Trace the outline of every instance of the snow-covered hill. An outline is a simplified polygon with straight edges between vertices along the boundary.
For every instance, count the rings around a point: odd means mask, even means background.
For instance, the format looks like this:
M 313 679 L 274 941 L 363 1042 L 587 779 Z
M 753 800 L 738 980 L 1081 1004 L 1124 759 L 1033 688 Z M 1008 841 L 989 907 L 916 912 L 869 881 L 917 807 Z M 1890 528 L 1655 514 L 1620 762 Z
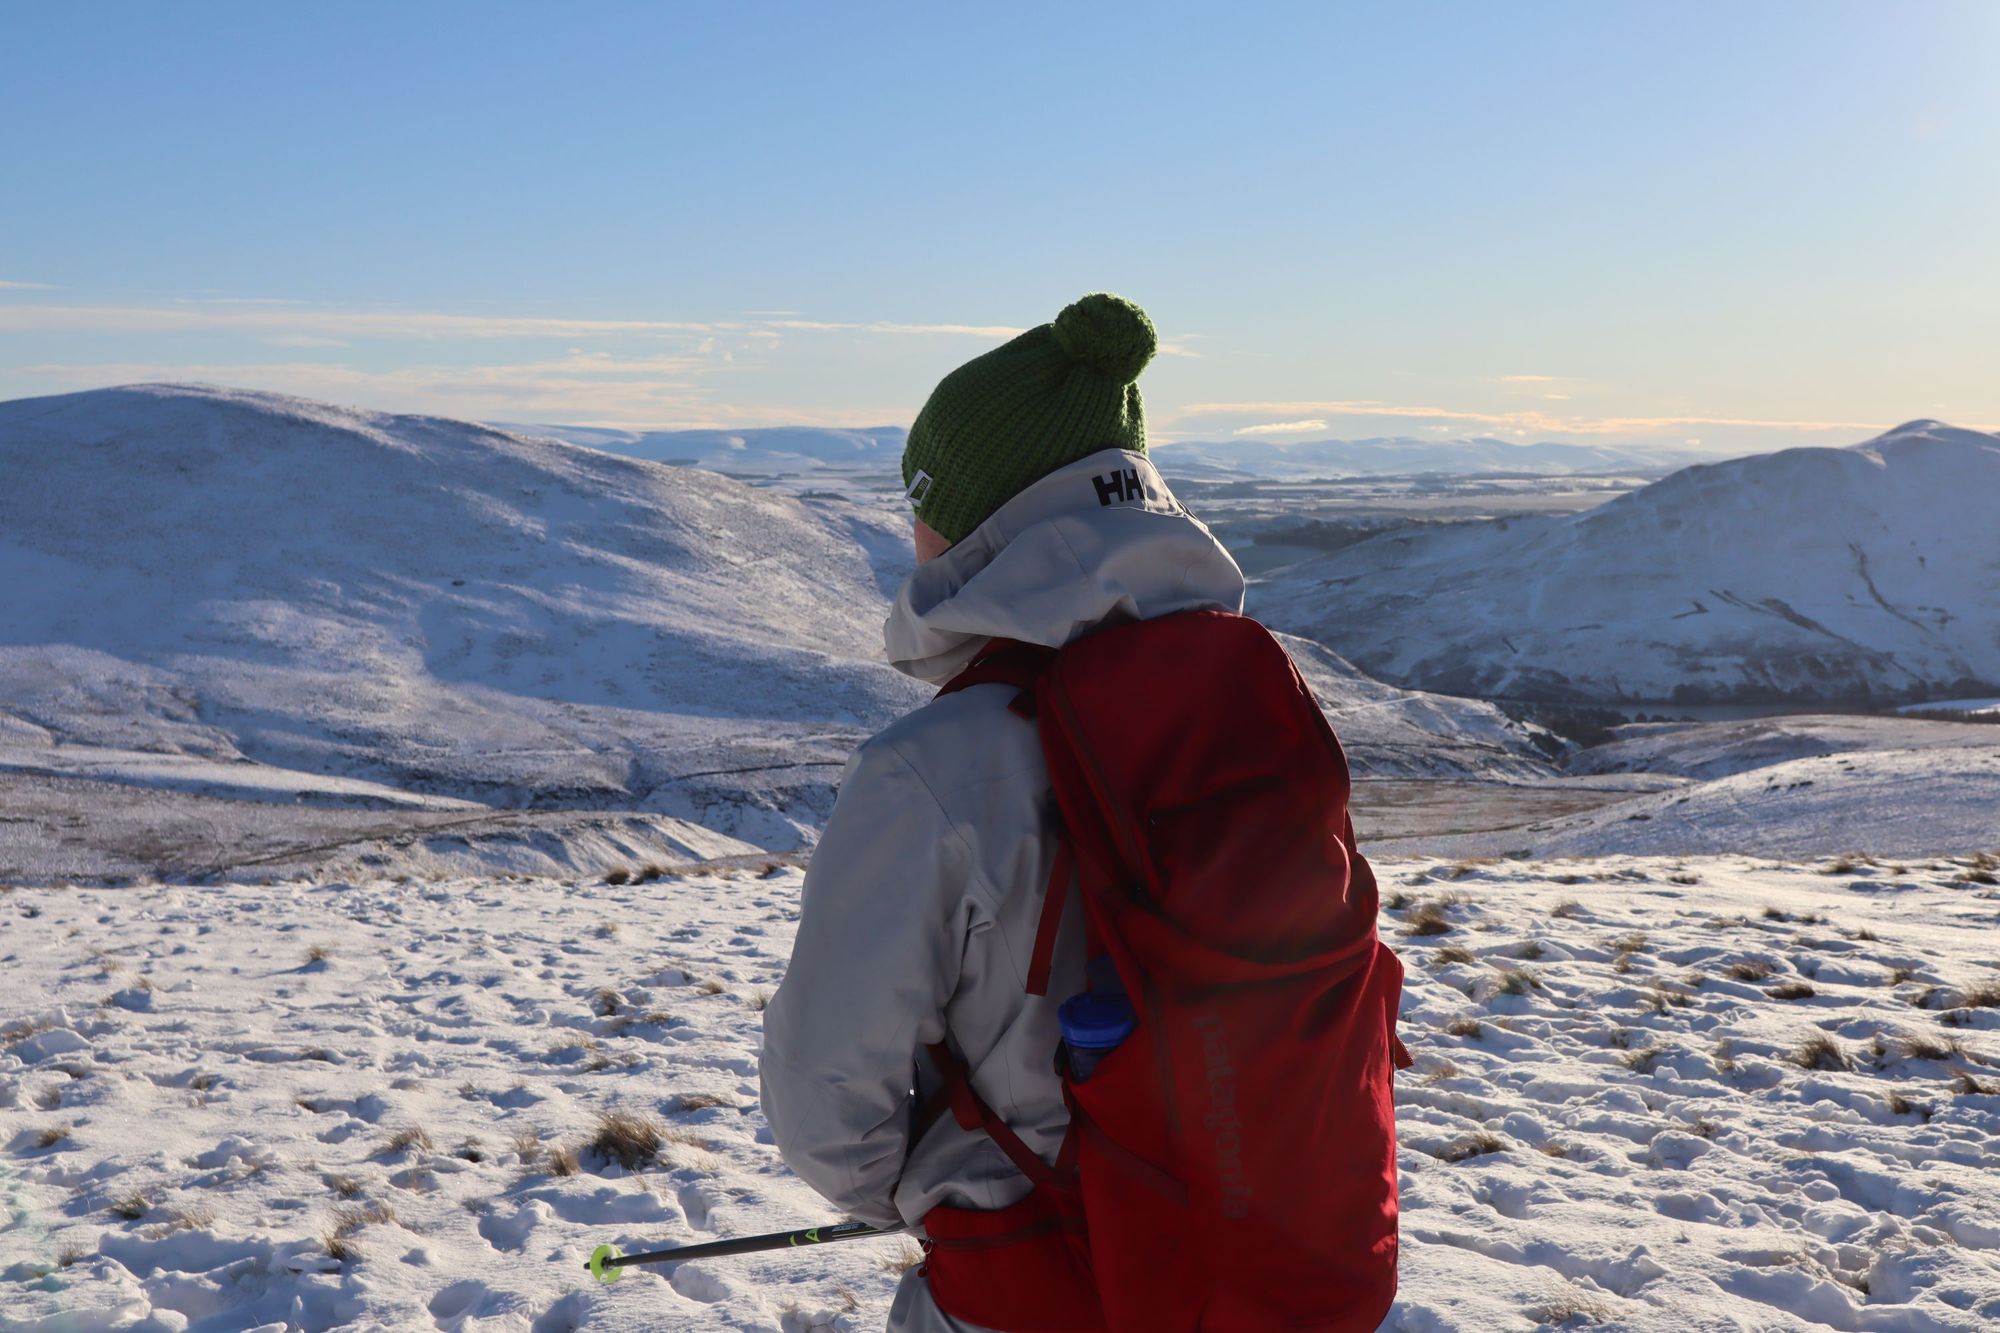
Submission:
M 9 742 L 99 746 L 259 763 L 507 804 L 604 805 L 699 816 L 737 807 L 720 825 L 769 843 L 818 819 L 850 745 L 926 696 L 881 662 L 879 624 L 887 604 L 874 566 L 847 526 L 793 500 L 706 472 L 645 463 L 451 421 L 351 411 L 273 395 L 173 386 L 144 386 L 0 403 L 0 713 Z
M 844 469 L 870 468 L 887 477 L 897 474 L 907 431 L 900 425 L 864 428 L 796 427 L 638 431 L 611 428 L 510 424 L 497 427 L 512 433 L 556 439 L 625 456 L 684 466 L 695 466 L 731 473 L 789 473 L 828 467 Z
M 1908 698 L 1926 693 L 1989 694 L 2000 679 L 2000 525 L 1992 520 L 2000 486 L 2000 437 L 1919 420 L 1853 449 L 1799 449 L 1692 467 L 1579 515 L 1522 519 L 1387 535 L 1290 568 L 1253 591 L 1252 609 L 1275 626 L 1327 643 L 1375 676 L 1406 686 L 1488 697 L 1659 700 Z

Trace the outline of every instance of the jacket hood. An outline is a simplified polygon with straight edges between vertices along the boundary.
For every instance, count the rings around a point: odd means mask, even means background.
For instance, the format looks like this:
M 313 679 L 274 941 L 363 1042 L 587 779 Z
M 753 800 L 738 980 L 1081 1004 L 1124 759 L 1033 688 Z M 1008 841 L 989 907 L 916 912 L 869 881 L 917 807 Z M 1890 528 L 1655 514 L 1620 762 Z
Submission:
M 998 637 L 1059 648 L 1106 622 L 1148 619 L 1192 609 L 1241 610 L 1245 588 L 1242 572 L 1209 530 L 1180 505 L 1146 455 L 1110 448 L 1058 469 L 1023 490 L 942 555 L 918 568 L 901 590 L 884 628 L 888 662 L 911 677 L 942 685 L 961 671 L 987 640 Z

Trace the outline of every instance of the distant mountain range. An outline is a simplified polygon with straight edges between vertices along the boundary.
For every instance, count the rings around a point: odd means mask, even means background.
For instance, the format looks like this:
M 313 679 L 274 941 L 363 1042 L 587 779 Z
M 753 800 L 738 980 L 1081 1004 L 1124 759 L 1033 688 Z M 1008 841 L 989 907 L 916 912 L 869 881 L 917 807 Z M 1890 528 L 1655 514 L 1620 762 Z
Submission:
M 2000 673 L 2000 437 L 1924 419 L 1852 448 L 1806 448 L 1694 466 L 1585 512 L 1391 533 L 1288 568 L 1253 590 L 1253 610 L 1273 625 L 1329 644 L 1372 675 L 1408 687 L 1497 698 L 1713 701 L 1904 699 L 1955 693 L 1994 693 Z
M 1294 479 L 1434 473 L 1450 474 L 1515 473 L 1554 475 L 1605 473 L 1655 475 L 1714 454 L 1680 447 L 1511 442 L 1492 438 L 1430 440 L 1396 437 L 1348 441 L 1336 439 L 1285 443 L 1247 439 L 1212 442 L 1177 442 L 1158 445 L 1155 453 L 1166 473 L 1212 476 L 1218 473 Z M 793 427 L 735 430 L 631 431 L 585 427 L 510 424 L 498 427 L 514 433 L 545 436 L 633 457 L 739 473 L 793 472 L 827 467 L 877 469 L 886 477 L 897 475 L 907 430 L 897 426 L 846 429 Z
M 353 824 L 324 812 L 402 810 L 456 822 L 498 809 L 627 811 L 691 821 L 742 843 L 718 843 L 650 824 L 650 835 L 700 850 L 794 849 L 813 841 L 851 747 L 932 694 L 883 663 L 881 622 L 913 560 L 901 505 L 788 495 L 719 476 L 445 419 L 360 412 L 278 395 L 176 385 L 142 385 L 0 404 L 0 779 L 95 785 L 213 800 L 320 807 L 328 838 Z M 1548 770 L 1530 732 L 1485 703 L 1425 697 L 1369 680 L 1333 655 L 1299 645 L 1306 670 L 1350 740 L 1359 771 L 1405 775 L 1511 775 Z M 200 835 L 219 863 L 248 834 L 281 851 L 283 838 L 244 825 Z M 833 448 L 831 432 L 769 433 L 789 448 Z M 575 864 L 597 853 L 551 854 L 534 865 Z M 58 828 L 90 826 L 92 815 L 51 819 Z

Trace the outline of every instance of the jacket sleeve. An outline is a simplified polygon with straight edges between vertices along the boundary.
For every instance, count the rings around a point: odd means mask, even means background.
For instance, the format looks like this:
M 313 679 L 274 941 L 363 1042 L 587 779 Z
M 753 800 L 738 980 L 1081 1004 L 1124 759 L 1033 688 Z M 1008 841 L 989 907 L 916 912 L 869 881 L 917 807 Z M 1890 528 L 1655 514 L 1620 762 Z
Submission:
M 765 1011 L 761 1073 L 763 1110 L 785 1163 L 831 1202 L 857 1218 L 879 1225 L 901 1225 L 892 1197 L 908 1150 L 918 1052 L 945 1035 L 944 1007 L 956 989 L 974 898 L 965 891 L 973 869 L 971 853 L 924 782 L 892 746 L 878 738 L 854 755 L 806 876 L 799 929 L 787 975 Z

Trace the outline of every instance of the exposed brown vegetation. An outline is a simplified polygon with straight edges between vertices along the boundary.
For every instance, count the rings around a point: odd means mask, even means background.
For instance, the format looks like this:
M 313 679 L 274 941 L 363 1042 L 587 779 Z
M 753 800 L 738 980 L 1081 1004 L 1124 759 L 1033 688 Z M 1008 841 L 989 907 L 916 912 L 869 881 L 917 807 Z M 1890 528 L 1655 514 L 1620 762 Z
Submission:
M 587 1145 L 588 1149 L 607 1161 L 614 1161 L 628 1171 L 638 1170 L 654 1161 L 664 1140 L 664 1127 L 653 1117 L 630 1111 L 615 1109 L 599 1113 L 595 1130 Z
M 1440 1159 L 1448 1163 L 1458 1163 L 1475 1157 L 1507 1151 L 1507 1144 L 1497 1136 L 1489 1132 L 1481 1131 L 1458 1140 L 1437 1154 Z
M 722 1095 L 703 1093 L 676 1095 L 674 1109 L 681 1112 L 687 1112 L 715 1108 L 735 1108 L 736 1102 Z
M 1768 989 L 1765 993 L 1772 998 L 1782 1000 L 1795 1000 L 1815 997 L 1817 991 L 1812 985 L 1801 980 L 1790 980 Z
M 1852 1058 L 1836 1039 L 1825 1033 L 1815 1033 L 1805 1038 L 1789 1057 L 1792 1063 L 1803 1069 L 1830 1072 L 1847 1072 L 1853 1069 Z
M 108 1209 L 113 1215 L 129 1220 L 140 1220 L 152 1211 L 154 1204 L 149 1192 L 142 1188 L 134 1188 L 114 1199 Z
M 378 1152 L 377 1156 L 388 1156 L 414 1148 L 427 1152 L 434 1151 L 434 1142 L 426 1129 L 418 1125 L 411 1125 L 400 1128 L 393 1132 Z

